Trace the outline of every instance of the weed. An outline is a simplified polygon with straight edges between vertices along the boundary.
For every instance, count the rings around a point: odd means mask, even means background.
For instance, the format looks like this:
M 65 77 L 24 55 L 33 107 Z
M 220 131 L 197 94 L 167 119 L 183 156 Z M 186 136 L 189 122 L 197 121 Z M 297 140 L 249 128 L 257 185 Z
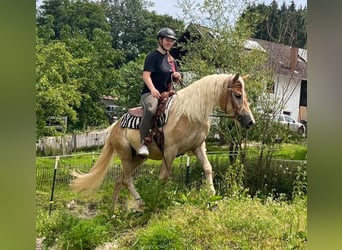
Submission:
M 178 227 L 171 222 L 167 221 L 162 221 L 164 222 L 154 224 L 149 227 L 149 230 L 142 231 L 137 234 L 137 240 L 133 245 L 133 249 L 137 249 L 141 250 L 146 249 L 153 250 L 166 249 L 164 250 L 171 249 L 184 249 L 181 239 L 180 231 Z
M 54 212 L 51 216 L 47 216 L 47 214 L 40 211 L 40 212 L 37 218 L 37 237 L 43 237 L 42 244 L 47 248 L 54 246 L 63 249 L 93 249 L 98 245 L 110 239 L 110 225 L 108 222 L 108 218 L 102 215 L 98 215 L 87 219 L 82 219 L 69 213 L 59 210 Z

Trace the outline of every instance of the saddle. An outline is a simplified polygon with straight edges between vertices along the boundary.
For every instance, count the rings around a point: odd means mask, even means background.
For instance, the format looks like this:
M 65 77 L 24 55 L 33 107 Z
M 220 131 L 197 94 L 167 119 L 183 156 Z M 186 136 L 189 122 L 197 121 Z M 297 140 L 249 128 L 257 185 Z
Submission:
M 159 97 L 159 102 L 158 107 L 155 114 L 152 119 L 152 126 L 150 132 L 144 140 L 144 142 L 147 146 L 152 140 L 152 136 L 157 145 L 163 153 L 164 151 L 164 134 L 163 130 L 158 128 L 157 118 L 161 116 L 164 113 L 166 106 L 168 98 L 169 98 L 175 94 L 177 93 L 173 90 L 169 90 L 171 91 L 164 92 L 162 93 L 160 99 Z
M 158 106 L 155 114 L 152 119 L 151 126 L 151 127 L 148 134 L 144 139 L 144 144 L 148 146 L 152 141 L 153 139 L 162 152 L 164 151 L 164 134 L 162 129 L 159 129 L 161 126 L 159 118 L 164 114 L 168 101 L 168 99 L 176 93 L 173 89 L 169 91 L 163 92 L 160 97 L 159 100 Z M 142 117 L 143 115 L 143 110 L 141 106 L 139 107 L 132 108 L 128 110 L 128 114 L 129 114 L 136 117 Z

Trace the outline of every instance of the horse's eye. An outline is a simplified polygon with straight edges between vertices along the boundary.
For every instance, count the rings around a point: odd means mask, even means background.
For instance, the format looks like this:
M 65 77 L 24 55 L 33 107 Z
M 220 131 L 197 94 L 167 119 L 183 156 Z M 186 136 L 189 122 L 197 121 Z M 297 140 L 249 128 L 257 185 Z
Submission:
M 241 99 L 241 94 L 235 93 L 234 94 L 235 98 L 240 99 Z

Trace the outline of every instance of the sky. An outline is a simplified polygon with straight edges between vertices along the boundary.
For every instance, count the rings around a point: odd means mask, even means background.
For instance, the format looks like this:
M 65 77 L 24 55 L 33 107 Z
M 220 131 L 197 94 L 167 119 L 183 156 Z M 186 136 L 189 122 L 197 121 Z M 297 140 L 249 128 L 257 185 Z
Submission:
M 164 15 L 165 14 L 176 17 L 177 18 L 182 16 L 182 11 L 180 8 L 176 7 L 177 3 L 177 0 L 151 0 L 149 1 L 154 3 L 153 7 L 148 8 L 149 10 L 153 10 L 158 14 Z M 301 6 L 303 7 L 307 6 L 307 0 L 294 0 L 294 2 L 297 8 Z M 292 0 L 276 0 L 277 4 L 278 3 L 279 7 L 285 2 L 286 6 L 290 5 L 291 1 Z M 257 0 L 256 2 L 260 3 L 264 3 L 268 5 L 274 0 Z M 203 3 L 204 0 L 191 0 L 197 3 Z
M 157 14 L 164 15 L 166 14 L 175 18 L 183 20 L 182 19 L 182 9 L 178 7 L 177 6 L 177 0 L 149 0 L 149 2 L 152 2 L 154 6 L 147 8 L 151 11 L 155 11 Z M 307 6 L 307 0 L 294 0 L 294 4 L 295 3 L 297 8 L 299 7 L 303 7 Z M 277 4 L 278 3 L 279 7 L 285 2 L 286 5 L 289 6 L 292 0 L 276 0 Z M 268 5 L 274 0 L 254 0 L 257 3 L 264 3 Z M 206 0 L 188 0 L 195 3 L 202 3 Z M 44 1 L 42 0 L 36 0 L 36 6 L 39 6 Z
M 176 15 L 180 15 L 181 13 L 181 9 L 176 7 L 177 1 L 178 0 L 148 0 L 153 3 L 154 3 L 154 7 L 149 8 L 150 10 L 154 10 L 158 14 L 167 14 L 171 16 Z M 295 3 L 297 7 L 302 6 L 302 7 L 307 6 L 307 0 L 294 0 L 294 4 Z M 280 7 L 284 1 L 288 6 L 291 2 L 291 0 L 276 0 L 276 1 Z M 256 2 L 264 3 L 268 5 L 273 1 L 271 0 L 256 0 Z M 40 5 L 41 4 L 43 0 L 36 0 L 36 5 Z M 191 0 L 198 3 L 201 3 L 205 0 Z

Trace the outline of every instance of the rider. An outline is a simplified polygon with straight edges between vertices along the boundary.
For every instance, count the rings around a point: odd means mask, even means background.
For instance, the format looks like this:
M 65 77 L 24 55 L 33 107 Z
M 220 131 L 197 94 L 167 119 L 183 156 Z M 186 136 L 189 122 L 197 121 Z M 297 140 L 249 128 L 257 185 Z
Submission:
M 157 35 L 158 48 L 148 54 L 144 62 L 143 75 L 144 85 L 141 94 L 141 102 L 144 112 L 140 126 L 140 132 L 141 144 L 136 154 L 146 157 L 150 154 L 145 139 L 148 134 L 150 129 L 153 116 L 156 112 L 159 98 L 163 92 L 171 90 L 173 87 L 173 80 L 181 80 L 181 75 L 178 71 L 178 65 L 170 53 L 170 50 L 173 46 L 177 38 L 175 32 L 169 28 L 161 28 Z

